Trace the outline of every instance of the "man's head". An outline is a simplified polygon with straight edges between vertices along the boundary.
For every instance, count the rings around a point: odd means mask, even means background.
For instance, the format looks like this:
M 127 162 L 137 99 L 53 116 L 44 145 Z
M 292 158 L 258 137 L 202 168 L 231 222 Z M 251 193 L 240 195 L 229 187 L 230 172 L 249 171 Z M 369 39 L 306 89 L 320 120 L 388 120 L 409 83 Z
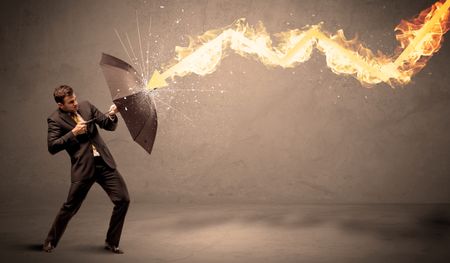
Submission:
M 54 93 L 54 97 L 55 101 L 60 109 L 67 112 L 76 112 L 78 109 L 78 103 L 76 99 L 76 95 L 74 94 L 73 90 L 70 86 L 66 85 L 62 85 L 55 88 Z

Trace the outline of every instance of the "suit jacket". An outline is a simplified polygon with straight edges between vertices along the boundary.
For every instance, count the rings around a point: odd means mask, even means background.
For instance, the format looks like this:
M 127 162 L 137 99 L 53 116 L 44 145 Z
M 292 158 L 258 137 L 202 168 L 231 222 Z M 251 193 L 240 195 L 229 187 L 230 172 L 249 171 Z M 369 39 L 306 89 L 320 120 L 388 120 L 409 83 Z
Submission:
M 117 168 L 115 162 L 108 148 L 98 132 L 97 125 L 103 129 L 111 131 L 115 130 L 117 126 L 118 118 L 116 117 L 112 120 L 106 115 L 101 112 L 93 105 L 87 101 L 79 102 L 78 112 L 82 117 L 86 121 L 96 117 L 96 120 L 88 124 L 86 133 L 75 136 L 71 131 L 76 125 L 76 122 L 72 119 L 69 113 L 58 109 L 49 116 L 47 120 L 48 124 L 48 150 L 51 154 L 55 154 L 65 149 L 71 158 L 71 181 L 76 182 L 91 178 L 94 174 L 95 170 L 95 163 L 91 145 L 94 145 L 107 165 L 113 169 Z

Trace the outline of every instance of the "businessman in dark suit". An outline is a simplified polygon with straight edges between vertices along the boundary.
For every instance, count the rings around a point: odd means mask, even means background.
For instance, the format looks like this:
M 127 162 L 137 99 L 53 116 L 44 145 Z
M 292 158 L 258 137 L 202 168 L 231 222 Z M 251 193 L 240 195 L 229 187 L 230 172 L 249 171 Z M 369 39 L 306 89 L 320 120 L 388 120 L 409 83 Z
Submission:
M 66 150 L 70 157 L 71 163 L 71 183 L 68 196 L 58 213 L 43 245 L 43 250 L 50 253 L 57 245 L 70 219 L 76 214 L 92 185 L 96 182 L 102 187 L 112 201 L 114 206 L 105 242 L 105 249 L 118 254 L 124 253 L 119 247 L 119 242 L 125 218 L 130 201 L 128 191 L 124 180 L 116 168 L 115 161 L 98 131 L 97 126 L 108 131 L 116 130 L 118 120 L 116 115 L 117 111 L 116 105 L 112 105 L 108 114 L 104 114 L 87 101 L 78 103 L 77 98 L 70 86 L 63 85 L 56 88 L 54 92 L 54 98 L 58 106 L 57 110 L 48 117 L 48 150 L 52 155 L 62 150 Z

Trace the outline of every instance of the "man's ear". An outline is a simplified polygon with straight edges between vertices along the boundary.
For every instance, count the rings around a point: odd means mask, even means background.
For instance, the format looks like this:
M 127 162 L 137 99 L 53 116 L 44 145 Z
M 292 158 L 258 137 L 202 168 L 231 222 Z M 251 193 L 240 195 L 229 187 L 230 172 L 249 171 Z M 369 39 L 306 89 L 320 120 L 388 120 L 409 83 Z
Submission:
M 62 108 L 64 105 L 62 103 L 58 102 L 57 104 L 60 109 L 62 109 Z

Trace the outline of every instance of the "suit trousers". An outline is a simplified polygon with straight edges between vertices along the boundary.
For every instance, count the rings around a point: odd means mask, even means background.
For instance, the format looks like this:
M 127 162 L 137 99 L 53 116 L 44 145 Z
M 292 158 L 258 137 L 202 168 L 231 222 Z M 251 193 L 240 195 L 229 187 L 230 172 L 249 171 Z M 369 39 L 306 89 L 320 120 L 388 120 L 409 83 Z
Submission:
M 60 209 L 55 219 L 46 239 L 46 242 L 50 242 L 55 247 L 56 247 L 68 224 L 71 218 L 76 214 L 85 198 L 92 185 L 96 182 L 99 184 L 108 195 L 114 206 L 105 242 L 118 247 L 125 218 L 130 202 L 128 191 L 124 180 L 118 171 L 109 167 L 100 156 L 94 157 L 95 161 L 95 173 L 93 177 L 86 180 L 71 183 L 69 193 L 66 201 Z

